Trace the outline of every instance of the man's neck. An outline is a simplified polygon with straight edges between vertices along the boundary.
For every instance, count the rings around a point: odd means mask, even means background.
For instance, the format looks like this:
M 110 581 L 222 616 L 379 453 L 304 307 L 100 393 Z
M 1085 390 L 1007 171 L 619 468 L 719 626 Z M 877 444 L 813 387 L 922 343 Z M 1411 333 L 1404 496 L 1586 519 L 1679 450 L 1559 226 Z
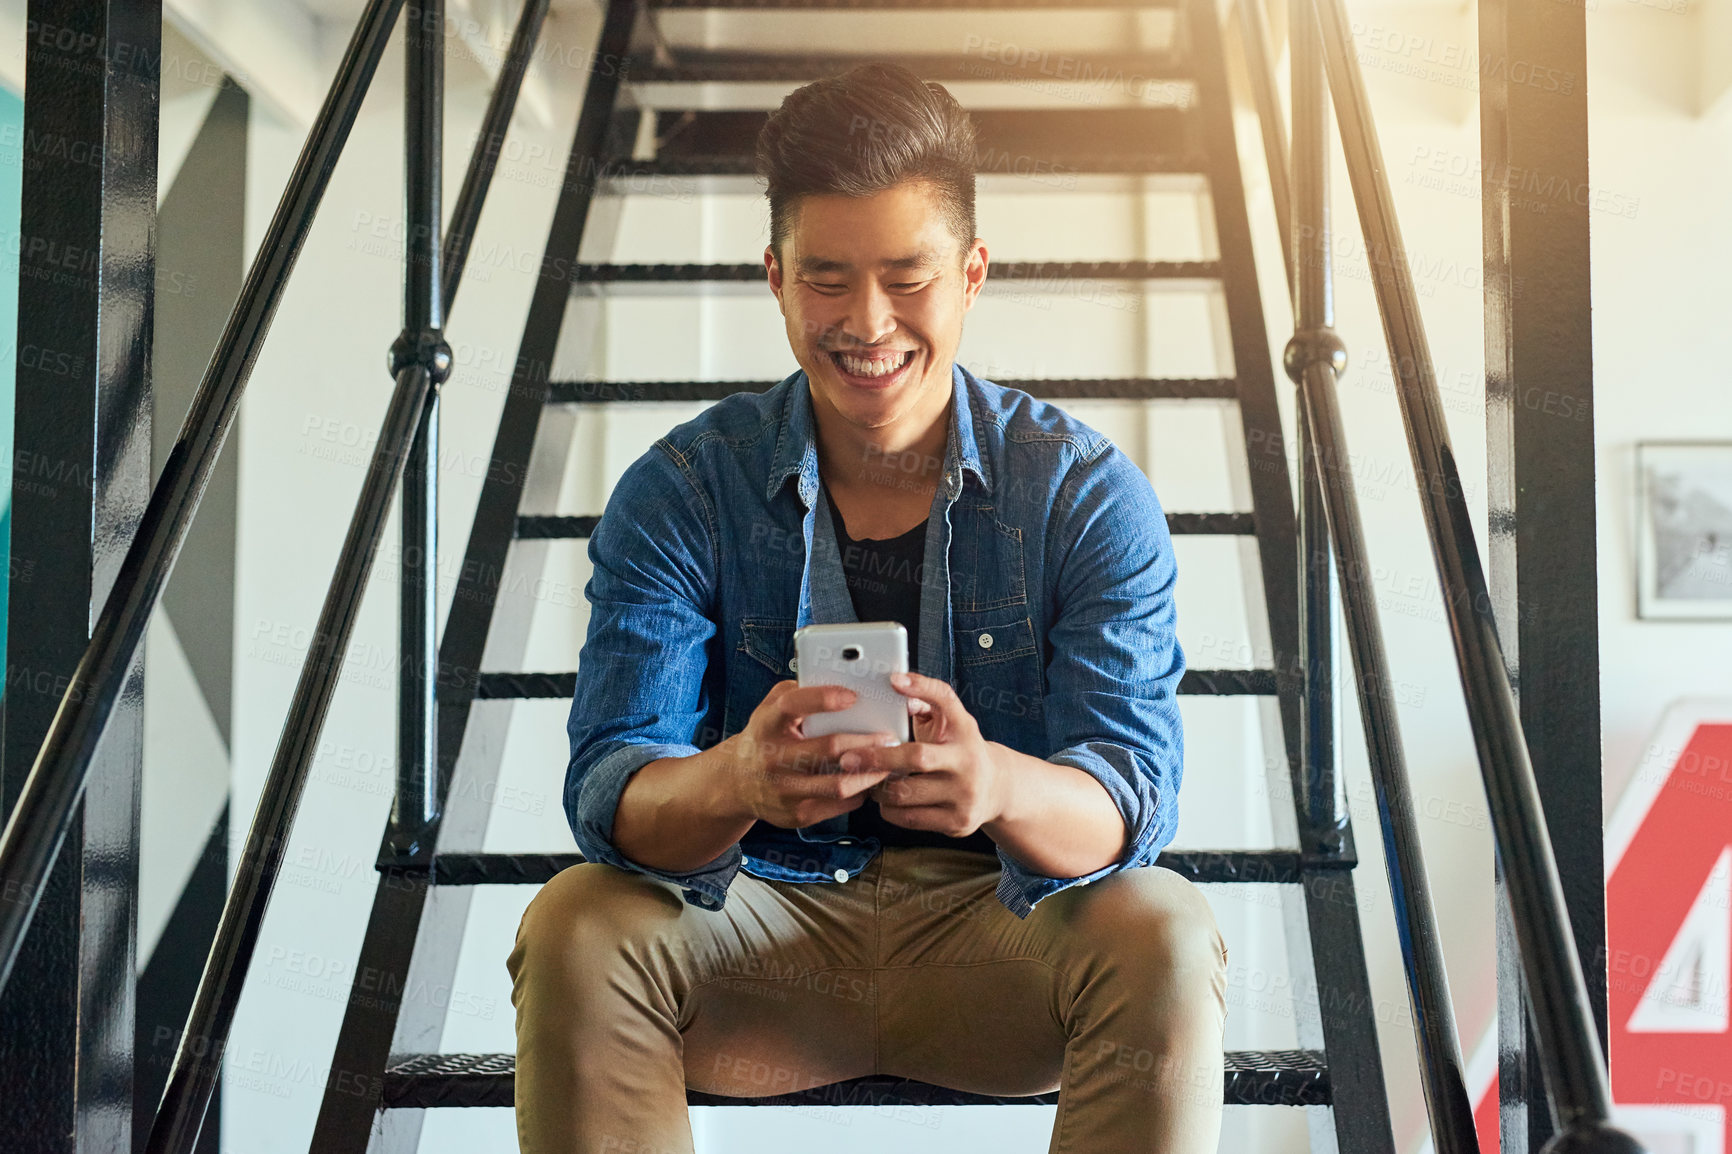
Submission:
M 947 446 L 951 396 L 946 390 L 943 404 L 936 412 L 916 410 L 894 424 L 866 430 L 849 423 L 813 395 L 813 411 L 821 477 L 852 527 L 905 529 L 925 516 L 942 474 Z M 881 535 L 857 529 L 856 535 Z
M 878 486 L 900 489 L 914 487 L 935 488 L 942 469 L 947 442 L 949 407 L 948 399 L 943 409 L 916 421 L 902 421 L 872 430 L 851 425 L 834 412 L 824 412 L 820 406 L 813 405 L 821 477 L 835 489 L 866 488 Z

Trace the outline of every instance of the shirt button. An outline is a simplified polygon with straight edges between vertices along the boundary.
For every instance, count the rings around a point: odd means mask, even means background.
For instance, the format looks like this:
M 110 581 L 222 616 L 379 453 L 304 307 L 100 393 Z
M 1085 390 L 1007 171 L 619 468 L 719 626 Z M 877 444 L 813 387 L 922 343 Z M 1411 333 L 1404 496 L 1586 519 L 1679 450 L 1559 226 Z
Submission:
M 833 877 L 838 882 L 845 882 L 849 879 L 849 875 L 846 869 L 839 868 L 834 871 Z
M 990 649 L 993 644 L 993 636 L 988 632 L 982 632 L 978 637 L 978 644 L 981 649 Z
M 797 658 L 790 658 L 788 662 L 788 669 L 793 672 L 797 672 Z

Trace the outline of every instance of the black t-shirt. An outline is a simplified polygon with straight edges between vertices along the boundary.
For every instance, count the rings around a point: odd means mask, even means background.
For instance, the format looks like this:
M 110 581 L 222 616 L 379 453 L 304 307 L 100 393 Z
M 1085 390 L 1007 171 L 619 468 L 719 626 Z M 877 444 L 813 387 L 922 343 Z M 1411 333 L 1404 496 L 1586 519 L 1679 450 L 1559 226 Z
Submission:
M 893 539 L 854 539 L 849 537 L 838 509 L 824 486 L 847 585 L 859 621 L 894 620 L 904 625 L 908 635 L 910 668 L 919 673 L 918 650 L 921 578 L 927 520 Z M 876 837 L 885 846 L 938 846 L 996 854 L 996 844 L 981 830 L 961 839 L 930 831 L 909 829 L 884 820 L 876 800 L 869 797 L 849 815 L 848 832 L 859 837 Z

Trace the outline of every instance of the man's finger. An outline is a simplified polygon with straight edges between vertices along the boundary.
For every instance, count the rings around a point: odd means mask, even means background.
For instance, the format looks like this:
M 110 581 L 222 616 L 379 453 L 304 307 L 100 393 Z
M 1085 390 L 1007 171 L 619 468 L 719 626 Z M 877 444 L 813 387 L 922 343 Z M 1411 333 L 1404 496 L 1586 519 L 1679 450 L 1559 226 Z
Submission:
M 855 702 L 857 695 L 854 690 L 838 685 L 814 685 L 794 688 L 785 692 L 774 704 L 778 724 L 789 724 L 816 713 L 834 711 L 847 708 Z
M 857 748 L 839 756 L 838 761 L 844 771 L 887 768 L 899 774 L 922 774 L 949 768 L 949 751 L 943 743 L 911 741 L 891 746 Z
M 784 800 L 814 799 L 835 800 L 847 799 L 864 793 L 884 780 L 888 775 L 888 771 L 816 774 L 785 773 L 776 781 L 777 791 Z
M 895 806 L 880 802 L 880 810 L 885 820 L 904 828 L 937 832 L 946 832 L 951 826 L 951 812 L 949 807 L 941 805 Z
M 833 773 L 842 756 L 850 751 L 871 749 L 893 739 L 892 735 L 881 733 L 838 733 L 783 742 L 768 761 L 768 768 L 775 772 L 816 774 L 821 773 Z M 858 767 L 846 766 L 850 770 Z
M 946 804 L 951 786 L 945 775 L 932 773 L 913 773 L 903 776 L 891 775 L 872 790 L 873 797 L 883 806 L 900 808 Z
M 890 678 L 892 686 L 907 697 L 927 703 L 940 712 L 947 713 L 962 709 L 962 704 L 953 687 L 948 682 L 921 674 L 920 673 L 891 673 Z
M 864 794 L 857 794 L 840 800 L 804 801 L 799 803 L 803 810 L 797 819 L 803 826 L 815 824 L 859 809 L 864 802 Z

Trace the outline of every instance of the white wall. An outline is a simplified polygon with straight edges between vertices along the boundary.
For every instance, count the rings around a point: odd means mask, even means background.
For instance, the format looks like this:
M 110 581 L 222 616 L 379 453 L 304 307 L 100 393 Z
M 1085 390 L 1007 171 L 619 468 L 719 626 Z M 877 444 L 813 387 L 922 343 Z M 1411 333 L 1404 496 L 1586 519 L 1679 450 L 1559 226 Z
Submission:
M 1590 19 L 1590 151 L 1593 181 L 1640 201 L 1634 216 L 1596 215 L 1593 242 L 1599 513 L 1602 698 L 1607 813 L 1642 760 L 1663 708 L 1682 696 L 1723 696 L 1732 692 L 1732 623 L 1637 620 L 1635 582 L 1636 502 L 1635 445 L 1641 442 L 1675 440 L 1732 441 L 1732 399 L 1727 378 L 1732 359 L 1732 327 L 1726 323 L 1727 293 L 1716 272 L 1732 259 L 1732 223 L 1725 213 L 1732 181 L 1732 98 L 1725 89 L 1732 52 L 1732 4 L 1713 0 L 1689 14 L 1604 1 Z
M 1600 0 L 1590 14 L 1593 182 L 1636 202 L 1633 216 L 1594 215 L 1603 702 L 1609 796 L 1634 765 L 1653 719 L 1675 695 L 1732 689 L 1724 628 L 1633 621 L 1630 446 L 1643 437 L 1732 437 L 1732 409 L 1714 372 L 1729 359 L 1717 269 L 1732 259 L 1732 235 L 1722 214 L 1732 122 L 1725 99 L 1701 116 L 1702 78 L 1719 74 L 1698 39 L 1723 6 L 1682 16 L 1625 0 Z M 358 124 L 244 405 L 234 735 L 236 844 L 244 836 L 390 387 L 382 356 L 399 322 L 399 83 L 384 74 Z M 305 1150 L 375 881 L 371 863 L 388 806 L 394 745 L 392 566 L 381 563 L 362 615 L 230 1049 L 224 1149 L 257 1154 Z M 1491 1025 L 1493 1009 L 1490 848 L 1483 803 L 1344 174 L 1336 173 L 1338 325 L 1353 353 L 1343 397 L 1421 823 L 1465 1048 Z M 1379 48 L 1378 27 L 1472 48 L 1472 16 L 1452 5 L 1352 6 L 1457 451 L 1484 537 L 1483 347 L 1477 181 L 1449 174 L 1479 157 L 1473 70 L 1440 66 L 1417 78 L 1407 57 Z M 519 138 L 548 148 L 548 162 L 516 151 L 501 169 L 467 281 L 448 328 L 460 367 L 446 390 L 445 445 L 460 467 L 446 470 L 441 588 L 449 597 L 484 461 L 542 243 L 574 109 L 562 105 L 552 125 Z M 990 376 L 1214 372 L 1219 310 L 1202 298 L 1163 294 L 1143 313 L 1067 299 L 988 300 L 970 319 L 962 360 Z M 1168 181 L 1143 201 L 1104 192 L 1077 213 L 1078 194 L 1015 182 L 982 190 L 982 224 L 997 259 L 1190 255 L 1207 242 L 1194 197 Z M 793 366 L 767 293 L 688 301 L 632 299 L 611 309 L 595 370 L 614 376 L 781 376 Z M 896 1116 L 698 1111 L 699 1150 L 716 1153 L 820 1140 L 835 1150 L 997 1148 L 1008 1154 L 1045 1150 L 1048 1109 L 988 1112 L 918 1111 Z M 1184 703 L 1192 740 L 1180 842 L 1187 845 L 1268 844 L 1274 839 L 1257 708 L 1192 699 Z M 1224 405 L 1153 405 L 1145 412 L 1078 403 L 1076 410 L 1139 457 L 1174 511 L 1236 507 L 1224 459 L 1234 422 Z M 1364 865 L 1360 880 L 1383 1047 L 1402 1147 L 1414 1149 L 1424 1134 L 1406 1007 L 1357 721 L 1350 709 L 1341 728 Z M 515 717 L 503 759 L 515 804 L 496 808 L 488 849 L 568 847 L 559 807 L 564 705 L 482 705 Z M 763 209 L 751 196 L 704 204 L 673 198 L 634 198 L 621 231 L 620 259 L 754 260 L 762 245 Z M 1181 543 L 1182 638 L 1195 665 L 1259 664 L 1254 615 L 1239 589 L 1256 574 L 1238 549 L 1215 542 Z M 1292 1045 L 1293 1023 L 1260 989 L 1285 973 L 1279 911 L 1259 892 L 1212 887 L 1236 962 L 1229 1046 Z M 458 979 L 445 1050 L 509 1049 L 512 1013 L 502 963 L 527 891 L 480 894 Z M 618 471 L 690 406 L 576 417 L 571 473 L 555 512 L 594 512 Z M 1251 120 L 1239 119 L 1274 355 L 1288 322 L 1274 227 Z M 261 110 L 254 119 L 249 217 L 260 235 L 302 136 Z M 507 1111 L 445 1111 L 431 1116 L 424 1151 L 511 1147 Z M 571 668 L 584 619 L 552 596 L 539 604 L 524 669 Z M 1225 1149 L 1304 1150 L 1298 1113 L 1233 1110 Z M 454 190 L 482 97 L 476 89 L 450 99 L 449 187 Z M 578 545 L 544 547 L 546 575 L 580 591 L 588 573 Z M 1688 64 L 1692 80 L 1669 97 L 1662 81 Z M 563 32 L 586 45 L 593 25 Z

